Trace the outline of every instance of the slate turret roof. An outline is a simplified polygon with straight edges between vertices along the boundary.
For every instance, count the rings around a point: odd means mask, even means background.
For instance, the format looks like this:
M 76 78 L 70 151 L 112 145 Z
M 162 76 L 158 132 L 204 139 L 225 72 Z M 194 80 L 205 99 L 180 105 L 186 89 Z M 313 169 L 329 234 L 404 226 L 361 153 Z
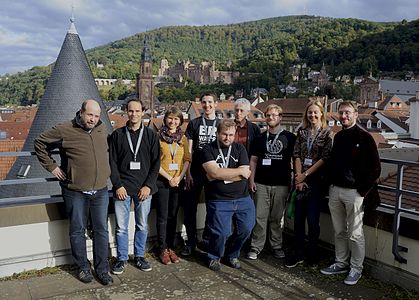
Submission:
M 113 130 L 101 99 L 90 68 L 80 39 L 74 23 L 74 18 L 70 18 L 71 23 L 54 66 L 51 76 L 48 81 L 44 95 L 40 102 L 39 107 L 23 147 L 22 151 L 34 151 L 34 139 L 44 131 L 59 123 L 73 119 L 77 111 L 79 111 L 83 102 L 88 99 L 93 99 L 98 101 L 102 108 L 101 119 L 107 126 L 109 133 Z M 57 182 L 50 182 L 48 183 L 11 185 L 2 186 L 0 193 L 0 198 L 45 195 L 53 195 L 62 193 Z M 31 165 L 26 178 L 52 177 L 52 175 L 41 167 L 37 160 L 36 156 L 27 157 L 25 156 L 19 156 L 5 179 L 17 179 L 17 175 L 22 165 Z

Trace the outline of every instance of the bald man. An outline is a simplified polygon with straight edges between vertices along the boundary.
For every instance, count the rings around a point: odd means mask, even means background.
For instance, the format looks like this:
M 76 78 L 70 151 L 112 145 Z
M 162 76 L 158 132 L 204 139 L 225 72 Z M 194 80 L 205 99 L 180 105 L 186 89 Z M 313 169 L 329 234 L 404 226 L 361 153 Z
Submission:
M 103 285 L 111 284 L 113 280 L 109 273 L 108 254 L 108 235 L 107 216 L 109 200 L 107 185 L 107 180 L 110 175 L 107 138 L 107 129 L 100 119 L 101 108 L 95 100 L 86 100 L 74 119 L 57 125 L 41 134 L 35 141 L 35 150 L 40 164 L 59 180 L 70 225 L 69 232 L 72 256 L 79 270 L 78 276 L 81 282 L 88 283 L 94 280 L 87 257 L 85 236 L 87 220 L 89 215 L 93 231 L 93 249 L 94 267 L 97 278 Z M 60 148 L 61 166 L 58 165 L 51 155 L 51 151 Z

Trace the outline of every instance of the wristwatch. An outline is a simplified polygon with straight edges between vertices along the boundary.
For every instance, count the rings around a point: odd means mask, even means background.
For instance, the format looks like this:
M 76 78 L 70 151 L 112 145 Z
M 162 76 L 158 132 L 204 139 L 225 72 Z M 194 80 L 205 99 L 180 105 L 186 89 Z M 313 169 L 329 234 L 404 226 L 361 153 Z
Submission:
M 306 178 L 309 174 L 309 172 L 307 171 L 306 172 L 305 170 L 304 175 Z

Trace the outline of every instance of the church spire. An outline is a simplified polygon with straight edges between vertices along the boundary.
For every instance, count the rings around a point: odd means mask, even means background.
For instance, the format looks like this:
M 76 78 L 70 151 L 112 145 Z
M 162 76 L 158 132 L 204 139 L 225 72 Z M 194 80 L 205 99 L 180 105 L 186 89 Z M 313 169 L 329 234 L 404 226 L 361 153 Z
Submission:
M 144 45 L 143 50 L 141 56 L 141 61 L 144 62 L 152 62 L 152 58 L 150 50 L 148 43 L 148 37 L 149 36 L 145 35 L 144 40 Z

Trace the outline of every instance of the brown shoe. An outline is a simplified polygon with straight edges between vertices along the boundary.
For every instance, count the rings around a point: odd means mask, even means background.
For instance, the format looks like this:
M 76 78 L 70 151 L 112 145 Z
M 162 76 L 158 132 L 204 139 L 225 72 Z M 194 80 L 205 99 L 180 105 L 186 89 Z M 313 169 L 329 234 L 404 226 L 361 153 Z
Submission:
M 172 249 L 168 249 L 169 252 L 169 256 L 172 263 L 178 263 L 180 260 L 178 256 L 176 254 Z
M 161 252 L 159 256 L 160 259 L 163 264 L 167 265 L 171 263 L 171 259 L 170 257 L 169 250 L 167 249 L 163 249 L 165 250 L 161 250 Z

